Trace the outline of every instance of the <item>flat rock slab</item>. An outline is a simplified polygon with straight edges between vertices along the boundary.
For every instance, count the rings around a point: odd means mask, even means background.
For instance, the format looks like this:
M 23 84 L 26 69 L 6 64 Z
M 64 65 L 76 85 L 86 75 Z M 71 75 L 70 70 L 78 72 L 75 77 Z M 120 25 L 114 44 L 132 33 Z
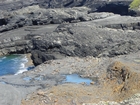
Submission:
M 1 76 L 0 79 L 1 83 L 0 84 L 2 88 L 0 91 L 0 97 L 1 97 L 5 96 L 1 102 L 0 104 L 9 105 L 6 103 L 10 103 L 10 105 L 15 105 L 19 105 L 20 100 L 26 98 L 28 104 L 33 101 L 36 102 L 39 98 L 35 98 L 38 97 L 38 95 L 34 94 L 35 95 L 30 94 L 27 98 L 26 95 L 35 91 L 39 89 L 40 91 L 40 88 L 44 95 L 44 89 L 50 93 L 52 89 L 54 92 L 51 97 L 53 97 L 53 95 L 57 94 L 56 98 L 52 98 L 52 101 L 49 100 L 48 102 L 52 102 L 56 99 L 61 100 L 60 96 L 58 95 L 57 90 L 63 89 L 61 90 L 66 93 L 63 95 L 68 95 L 68 96 L 71 100 L 79 94 L 79 99 L 82 101 L 78 101 L 78 103 L 80 102 L 98 102 L 102 100 L 110 100 L 114 101 L 117 100 L 118 95 L 114 93 L 113 92 L 114 96 L 110 95 L 112 96 L 107 95 L 107 93 L 110 94 L 112 90 L 111 90 L 112 85 L 103 84 L 106 80 L 106 72 L 109 65 L 113 62 L 118 61 L 122 62 L 126 65 L 129 66 L 131 71 L 139 74 L 139 62 L 135 62 L 135 58 L 136 59 L 140 58 L 139 53 L 136 53 L 125 56 L 121 56 L 112 58 L 100 58 L 88 57 L 82 58 L 74 57 L 70 57 L 62 59 L 56 60 L 47 61 L 42 64 L 38 66 L 34 69 L 30 71 L 24 72 L 23 74 L 10 76 Z M 78 74 L 82 77 L 90 78 L 94 82 L 95 78 L 98 79 L 98 84 L 92 84 L 88 86 L 83 84 L 79 84 L 79 85 L 69 83 L 65 85 L 66 84 L 61 82 L 65 80 L 65 75 L 68 74 L 74 74 L 72 73 L 76 73 Z M 80 89 L 76 96 L 72 91 L 70 93 L 70 90 L 66 87 L 72 87 L 71 89 L 79 89 L 78 86 L 83 87 L 84 92 L 86 93 L 81 94 Z M 13 91 L 12 97 L 13 103 L 14 104 L 11 104 L 9 100 L 11 96 L 8 94 Z M 95 90 L 99 94 L 98 90 L 101 94 L 96 95 L 94 91 L 92 91 L 94 95 L 90 95 L 90 90 Z M 121 98 L 123 99 L 127 99 L 126 98 L 132 95 L 132 93 L 126 92 L 126 97 Z M 100 89 L 104 90 L 104 96 L 102 93 Z M 74 95 L 70 98 L 71 97 L 67 94 L 72 94 Z M 41 98 L 42 97 L 41 93 L 38 93 L 40 97 L 41 94 Z M 91 97 L 87 97 L 89 92 L 89 96 L 93 96 Z M 35 97 L 34 99 L 31 99 L 32 96 Z M 64 102 L 67 101 L 63 97 Z M 29 78 L 28 80 L 24 79 L 28 77 Z M 87 95 L 86 97 L 83 97 L 83 95 Z M 19 100 L 16 99 L 17 95 Z M 45 91 L 46 96 L 48 96 L 46 92 Z M 15 97 L 13 94 L 16 94 Z M 85 100 L 83 101 L 82 100 L 83 98 Z M 62 88 L 66 88 L 66 90 L 64 89 Z M 108 88 L 104 87 L 107 86 Z M 7 84 L 2 84 L 5 83 Z
M 135 83 L 132 78 L 132 81 L 128 79 L 129 80 L 125 83 L 129 83 L 126 85 L 132 85 L 128 88 L 128 91 L 122 90 L 121 89 L 121 88 L 123 84 L 119 84 L 112 79 L 111 81 L 106 79 L 106 72 L 109 65 L 116 61 L 123 62 L 122 64 L 123 68 L 124 66 L 128 66 L 131 72 L 139 75 L 139 63 L 134 61 L 136 60 L 135 59 L 140 57 L 138 51 L 138 53 L 132 54 L 126 56 L 122 56 L 111 58 L 105 58 L 100 59 L 91 57 L 82 58 L 66 58 L 62 60 L 57 60 L 45 62 L 46 63 L 41 65 L 36 68 L 39 73 L 44 72 L 51 73 L 51 75 L 55 75 L 71 73 L 78 73 L 83 77 L 88 77 L 94 80 L 94 77 L 98 77 L 99 84 L 97 85 L 92 84 L 87 86 L 88 85 L 80 84 L 71 84 L 73 83 L 60 84 L 56 86 L 49 88 L 37 91 L 36 93 L 31 94 L 28 96 L 28 100 L 24 100 L 22 101 L 22 105 L 27 105 L 32 103 L 33 102 L 37 103 L 35 104 L 40 104 L 45 105 L 46 103 L 51 105 L 52 103 L 55 104 L 62 104 L 62 105 L 67 103 L 69 105 L 72 103 L 78 104 L 89 103 L 94 103 L 94 104 L 99 102 L 99 104 L 103 103 L 99 101 L 105 101 L 103 104 L 104 105 L 107 100 L 111 105 L 125 103 L 126 101 L 130 104 L 135 103 L 134 100 L 138 100 L 138 97 L 133 97 L 129 100 L 121 101 L 122 100 L 126 99 L 132 95 L 140 91 L 138 89 L 134 88 L 138 91 L 134 91 L 132 87 L 138 86 L 138 82 Z M 118 103 L 114 101 L 119 101 L 117 100 L 122 102 Z M 140 80 L 140 78 L 135 77 L 138 78 L 135 80 Z M 138 105 L 139 100 L 136 104 L 137 105 Z M 120 68 L 119 64 L 117 67 Z M 133 77 L 130 73 L 131 77 L 129 78 Z

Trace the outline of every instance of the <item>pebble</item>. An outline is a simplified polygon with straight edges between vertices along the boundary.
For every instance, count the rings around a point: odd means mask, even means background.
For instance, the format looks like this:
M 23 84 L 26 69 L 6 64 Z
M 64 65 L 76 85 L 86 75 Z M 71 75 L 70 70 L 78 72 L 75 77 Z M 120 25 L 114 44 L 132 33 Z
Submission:
M 94 85 L 96 83 L 94 82 L 90 82 L 91 85 Z

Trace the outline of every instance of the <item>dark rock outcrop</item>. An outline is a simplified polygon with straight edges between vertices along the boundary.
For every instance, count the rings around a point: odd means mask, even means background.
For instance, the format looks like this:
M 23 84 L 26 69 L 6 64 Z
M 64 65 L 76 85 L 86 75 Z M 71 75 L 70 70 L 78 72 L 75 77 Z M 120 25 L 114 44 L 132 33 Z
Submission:
M 87 16 L 88 13 L 99 12 L 111 12 L 116 14 L 125 15 L 133 15 L 133 13 L 129 14 L 128 6 L 132 0 L 117 1 L 111 0 L 113 1 L 104 0 L 106 1 L 98 0 L 70 0 L 64 1 L 66 0 L 47 0 L 49 1 L 43 0 L 32 0 L 28 1 L 28 0 L 23 1 L 19 0 L 14 1 L 10 0 L 12 1 L 6 1 L 0 2 L 0 10 L 1 8 L 0 14 L 1 12 L 0 21 L 1 19 L 0 26 L 0 32 L 4 32 L 10 30 L 18 28 L 25 26 L 34 25 L 56 24 L 59 24 L 65 22 L 73 22 L 86 21 L 91 19 L 88 17 Z M 61 8 L 67 7 L 80 7 L 83 6 L 88 7 L 91 9 L 82 8 L 68 9 L 67 10 Z M 51 9 L 49 8 L 60 8 L 62 9 Z M 45 10 L 48 9 L 50 10 Z
M 42 63 L 47 60 L 56 59 L 62 58 L 68 56 L 77 56 L 82 57 L 89 56 L 100 57 L 104 57 L 109 56 L 107 57 L 112 57 L 120 55 L 129 54 L 130 52 L 134 52 L 139 50 L 139 31 L 124 30 L 120 29 L 119 30 L 107 28 L 105 28 L 105 25 L 110 24 L 115 24 L 116 20 L 117 18 L 118 20 L 118 15 L 113 15 L 115 16 L 110 16 L 102 19 L 98 19 L 91 21 L 87 22 L 83 22 L 67 24 L 62 24 L 57 26 L 57 28 L 49 28 L 54 31 L 48 32 L 42 36 L 43 35 L 39 35 L 43 38 L 39 39 L 33 39 L 32 59 L 35 65 L 40 65 L 38 64 Z M 130 23 L 130 25 L 134 18 L 130 17 L 128 19 Z M 119 16 L 119 20 L 121 18 L 120 24 L 122 20 L 125 23 L 123 20 L 124 17 Z M 134 20 L 136 23 L 140 18 L 137 18 L 138 20 Z M 108 22 L 112 19 L 111 23 Z
M 88 15 L 88 11 L 90 11 L 90 9 L 85 7 L 83 7 L 75 8 L 77 7 L 64 9 L 45 9 L 41 8 L 37 5 L 33 5 L 35 6 L 31 6 L 17 10 L 10 12 L 6 12 L 2 13 L 0 27 L 0 32 L 3 32 L 11 30 L 25 26 L 39 25 L 56 24 L 60 24 L 66 22 L 71 22 L 69 23 L 83 21 L 87 21 L 91 20 L 91 18 L 90 16 L 86 16 Z
M 129 5 L 132 0 L 109 0 L 111 1 L 105 0 L 46 0 L 48 1 L 44 0 L 23 0 L 25 1 L 17 0 L 10 0 L 8 3 L 8 0 L 4 1 L 0 1 L 0 9 L 3 10 L 11 11 L 23 8 L 24 7 L 35 5 L 38 5 L 43 8 L 60 8 L 75 7 L 86 6 L 92 8 L 94 10 L 100 6 L 103 6 L 109 3 L 113 3 L 112 2 L 116 4 L 122 4 L 120 3 L 127 5 Z M 12 2 L 12 6 L 11 4 Z
M 7 19 L 8 23 L 7 25 L 2 25 L 0 30 L 3 32 L 0 39 L 9 41 L 5 42 L 2 41 L 1 50 L 1 55 L 6 54 L 17 53 L 21 53 L 32 52 L 32 58 L 35 65 L 41 64 L 47 60 L 56 59 L 62 58 L 68 56 L 77 56 L 81 57 L 90 56 L 98 57 L 105 56 L 112 57 L 125 54 L 129 54 L 130 52 L 139 51 L 139 31 L 133 32 L 134 30 L 138 30 L 140 26 L 139 24 L 140 18 L 138 17 L 124 16 L 116 15 L 112 13 L 89 13 L 90 9 L 86 7 L 78 7 L 63 9 L 48 9 L 48 10 L 41 8 L 38 6 L 31 6 L 26 8 L 13 12 L 9 15 L 12 17 Z M 30 26 L 21 28 L 17 30 L 11 31 L 15 35 L 10 36 L 8 40 L 9 33 L 3 31 L 10 30 L 24 26 L 25 25 L 36 25 L 34 26 Z M 10 38 L 17 37 L 21 37 L 17 40 L 10 41 L 12 40 Z M 33 48 L 31 52 L 31 50 L 33 43 Z M 53 25 L 47 25 L 51 23 Z M 18 41 L 21 41 L 19 45 Z M 16 48 L 13 46 L 19 46 Z M 132 32 L 126 31 L 131 30 Z
M 23 54 L 31 52 L 32 46 L 32 44 L 29 38 L 26 38 L 26 35 L 30 32 L 24 31 L 24 28 L 20 28 L 22 29 L 15 30 L 8 32 L 1 33 L 0 38 L 0 55 L 16 54 Z
M 123 1 L 126 3 L 118 2 L 113 2 L 115 1 L 107 2 L 108 1 L 101 2 L 100 7 L 99 6 L 99 1 L 85 1 L 87 2 L 81 1 L 66 1 L 62 3 L 62 7 L 72 7 L 74 8 L 67 8 L 45 9 L 47 8 L 60 6 L 58 1 L 53 1 L 47 2 L 43 0 L 41 2 L 32 0 L 30 5 L 29 1 L 26 3 L 24 2 L 20 3 L 16 9 L 10 10 L 2 10 L 1 22 L 0 31 L 3 35 L 7 31 L 19 28 L 24 29 L 21 31 L 25 34 L 21 35 L 19 40 L 10 41 L 5 42 L 1 41 L 2 42 L 1 49 L 1 55 L 6 54 L 17 53 L 21 53 L 32 52 L 32 58 L 35 65 L 41 64 L 47 60 L 62 58 L 68 56 L 77 56 L 81 57 L 90 56 L 98 57 L 105 56 L 112 57 L 125 54 L 129 54 L 131 52 L 140 50 L 138 37 L 139 31 L 130 33 L 127 30 L 136 30 L 140 29 L 139 23 L 140 19 L 139 17 L 135 18 L 135 17 L 115 15 L 116 14 L 102 12 L 102 8 L 107 7 L 106 5 L 110 5 L 109 8 L 119 5 L 127 7 L 129 1 Z M 95 7 L 95 8 L 102 13 L 93 13 L 93 7 L 92 9 L 93 3 L 100 8 Z M 50 5 L 46 7 L 41 6 L 44 2 Z M 72 6 L 78 6 L 82 6 L 81 5 L 90 7 L 90 8 L 84 7 L 74 7 Z M 8 38 L 0 39 L 5 40 L 12 40 Z M 20 8 L 20 4 L 24 5 L 23 8 Z M 31 26 L 28 28 L 22 28 L 20 27 Z M 5 5 L 10 5 L 7 1 Z M 121 29 L 117 33 L 116 29 Z M 16 32 L 16 35 L 20 33 L 22 32 Z M 17 1 L 13 3 L 21 2 L 22 1 Z M 31 50 L 33 43 L 33 48 L 31 52 Z M 47 26 L 41 26 L 42 25 L 49 25 Z M 17 45 L 17 48 L 13 47 Z M 112 10 L 108 12 L 113 12 Z M 112 29 L 115 29 L 113 32 Z M 52 3 L 54 4 L 52 7 Z M 56 2 L 58 5 L 56 6 Z M 125 30 L 127 31 L 121 31 Z
M 126 2 L 127 1 L 124 1 L 120 2 L 110 2 L 98 7 L 96 11 L 97 12 L 111 12 L 115 14 L 126 15 L 131 15 L 132 16 L 136 14 L 134 13 L 129 11 L 129 5 L 131 2 L 130 1 Z

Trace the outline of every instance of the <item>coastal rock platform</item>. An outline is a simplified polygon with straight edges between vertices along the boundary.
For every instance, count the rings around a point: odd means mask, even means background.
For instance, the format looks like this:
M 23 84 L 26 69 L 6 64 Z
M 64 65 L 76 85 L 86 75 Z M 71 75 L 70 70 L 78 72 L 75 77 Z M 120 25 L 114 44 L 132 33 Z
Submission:
M 42 0 L 23 0 L 25 1 L 17 0 L 6 0 L 4 1 L 0 1 L 0 56 L 12 54 L 21 54 L 30 53 L 33 64 L 37 67 L 18 75 L 8 75 L 0 76 L 0 104 L 3 105 L 65 105 L 106 105 L 106 104 L 113 105 L 125 105 L 129 104 L 140 105 L 140 29 L 140 17 L 137 17 L 128 11 L 129 4 L 132 0 L 84 0 Z M 66 76 L 71 74 L 75 74 L 82 78 L 87 78 L 91 80 L 90 85 L 83 82 L 78 84 L 69 82 L 65 82 Z
M 115 103 L 120 102 L 124 103 L 126 99 L 130 98 L 130 97 L 139 92 L 140 81 L 139 74 L 140 76 L 139 68 L 140 60 L 139 62 L 140 57 L 139 52 L 127 55 L 123 55 L 116 57 L 112 58 L 106 57 L 108 58 L 95 58 L 90 56 L 82 58 L 76 57 L 68 57 L 63 59 L 57 60 L 53 60 L 47 61 L 30 71 L 24 72 L 23 74 L 7 76 L 1 76 L 0 78 L 1 84 L 0 82 L 1 88 L 1 98 L 4 94 L 3 100 L 1 104 L 12 104 L 8 97 L 11 90 L 13 94 L 12 100 L 16 100 L 17 101 L 12 101 L 14 105 L 22 101 L 22 105 L 28 105 L 34 103 L 41 105 L 50 104 L 60 104 L 65 105 L 65 103 L 69 104 L 73 103 L 81 105 L 85 103 L 99 103 L 102 101 L 106 102 L 110 101 Z M 85 83 L 78 84 L 70 83 L 66 83 L 62 82 L 66 79 L 65 75 L 71 74 L 75 74 L 75 73 L 79 75 L 84 78 L 90 78 L 92 81 L 90 85 L 86 85 Z M 139 97 L 134 97 L 132 101 L 128 100 L 127 102 L 131 103 Z M 2 87 L 5 86 L 5 88 Z M 8 87 L 8 92 L 7 90 Z

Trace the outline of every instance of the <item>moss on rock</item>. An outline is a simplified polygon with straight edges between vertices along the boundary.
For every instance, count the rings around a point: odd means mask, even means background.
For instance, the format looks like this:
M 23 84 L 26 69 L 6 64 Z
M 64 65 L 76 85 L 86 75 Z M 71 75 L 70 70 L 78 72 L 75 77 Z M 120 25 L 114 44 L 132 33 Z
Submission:
M 140 6 L 140 0 L 133 0 L 133 1 L 130 5 L 130 9 L 138 9 Z

